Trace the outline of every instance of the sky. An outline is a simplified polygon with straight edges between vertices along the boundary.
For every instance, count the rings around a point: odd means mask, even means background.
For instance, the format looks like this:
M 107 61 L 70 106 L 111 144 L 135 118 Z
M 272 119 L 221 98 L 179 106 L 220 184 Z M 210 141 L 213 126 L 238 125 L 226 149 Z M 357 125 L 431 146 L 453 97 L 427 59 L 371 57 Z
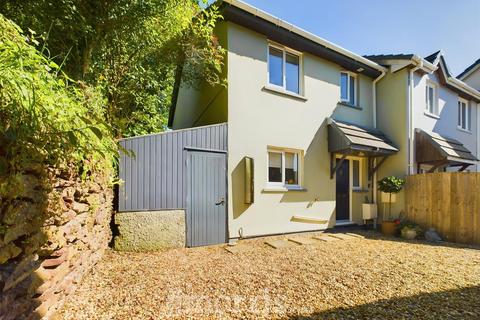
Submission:
M 451 72 L 456 76 L 480 57 L 480 0 L 323 0 L 242 0 L 254 6 L 353 52 L 361 55 L 370 54 L 405 53 L 414 53 L 422 56 L 426 56 L 438 50 L 442 49 Z

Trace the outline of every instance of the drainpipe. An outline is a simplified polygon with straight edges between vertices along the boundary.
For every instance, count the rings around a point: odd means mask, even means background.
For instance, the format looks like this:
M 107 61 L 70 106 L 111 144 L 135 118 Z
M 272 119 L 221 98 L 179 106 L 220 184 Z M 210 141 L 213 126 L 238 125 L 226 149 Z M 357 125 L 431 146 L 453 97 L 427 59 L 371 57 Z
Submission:
M 408 152 L 407 150 L 408 155 L 407 174 L 410 175 L 414 174 L 414 146 L 413 142 L 414 136 L 414 127 L 413 104 L 413 98 L 414 76 L 414 72 L 422 68 L 423 68 L 423 60 L 417 61 L 417 66 L 409 70 L 408 85 L 407 113 L 408 121 Z
M 476 129 L 477 153 L 477 159 L 480 159 L 480 102 L 476 104 L 477 106 L 475 110 L 476 110 L 476 114 L 477 122 Z M 479 172 L 480 170 L 480 166 L 477 162 L 477 172 Z
M 373 127 L 377 129 L 377 105 L 376 88 L 377 82 L 381 80 L 386 74 L 387 73 L 383 70 L 380 76 L 379 76 L 375 79 L 374 80 L 372 84 L 372 97 L 373 119 Z M 376 204 L 377 202 L 377 172 L 375 172 L 372 178 L 372 203 Z M 373 164 L 375 167 L 376 163 L 376 159 L 374 159 Z

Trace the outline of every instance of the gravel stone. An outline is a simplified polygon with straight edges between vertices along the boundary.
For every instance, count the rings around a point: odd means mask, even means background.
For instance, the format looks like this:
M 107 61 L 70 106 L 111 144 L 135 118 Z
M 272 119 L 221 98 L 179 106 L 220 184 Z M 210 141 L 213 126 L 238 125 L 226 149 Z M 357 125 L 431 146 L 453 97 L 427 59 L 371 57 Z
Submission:
M 239 246 L 249 245 L 254 249 L 233 254 L 226 251 L 224 245 L 189 249 L 173 249 L 152 253 L 122 253 L 109 251 L 85 278 L 74 296 L 70 297 L 60 315 L 64 319 L 251 319 L 311 318 L 316 319 L 480 319 L 480 248 L 445 243 L 435 244 L 415 240 L 411 241 L 383 237 L 371 232 L 363 234 L 365 238 L 327 242 L 317 241 L 311 246 L 296 245 L 276 251 L 265 244 L 266 238 L 239 241 Z M 267 240 L 283 239 L 272 237 Z

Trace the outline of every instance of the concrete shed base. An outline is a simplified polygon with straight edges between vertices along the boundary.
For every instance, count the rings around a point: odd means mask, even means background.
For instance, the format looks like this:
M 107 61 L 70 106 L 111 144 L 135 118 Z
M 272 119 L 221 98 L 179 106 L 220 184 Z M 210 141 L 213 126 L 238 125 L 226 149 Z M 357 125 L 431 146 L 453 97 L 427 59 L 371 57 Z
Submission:
M 116 213 L 114 217 L 115 223 L 118 227 L 119 235 L 114 238 L 114 248 L 119 251 L 154 251 L 159 249 L 185 247 L 186 237 L 185 232 L 186 228 L 185 223 L 185 210 L 167 210 L 163 211 L 127 212 Z

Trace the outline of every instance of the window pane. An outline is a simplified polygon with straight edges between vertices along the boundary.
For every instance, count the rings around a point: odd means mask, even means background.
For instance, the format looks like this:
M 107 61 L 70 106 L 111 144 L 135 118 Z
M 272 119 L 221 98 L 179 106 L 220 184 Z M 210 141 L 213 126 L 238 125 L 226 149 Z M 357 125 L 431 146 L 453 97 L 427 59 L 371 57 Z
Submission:
M 431 113 L 435 113 L 434 106 L 435 105 L 434 102 L 433 98 L 434 94 L 433 93 L 433 89 L 432 87 L 428 87 L 428 111 Z
M 285 153 L 285 184 L 294 185 L 298 185 L 298 154 L 292 153 Z
M 461 126 L 462 125 L 461 116 L 461 103 L 459 100 L 458 105 L 458 112 L 457 110 L 458 114 L 458 126 Z
M 467 130 L 471 130 L 471 109 L 472 109 L 470 105 L 468 105 L 466 106 L 467 110 Z
M 269 83 L 280 86 L 283 86 L 283 53 L 281 50 L 271 47 L 269 49 Z
M 348 101 L 348 78 L 349 78 L 348 74 L 344 73 L 341 73 L 340 90 L 341 88 L 341 100 L 344 101 Z
M 350 90 L 349 103 L 353 105 L 355 105 L 355 79 L 354 77 L 350 77 Z
M 468 129 L 466 127 L 466 106 L 463 102 L 461 105 L 462 105 L 462 117 L 461 115 L 462 119 L 462 126 L 460 126 L 464 129 Z
M 353 160 L 352 165 L 352 181 L 353 187 L 360 187 L 360 161 L 358 160 Z
M 271 182 L 282 182 L 282 154 L 280 153 L 270 152 L 268 153 L 269 159 L 269 177 L 268 181 Z
M 299 94 L 300 93 L 299 88 L 300 88 L 299 79 L 299 74 L 300 70 L 299 65 L 299 57 L 294 55 L 288 54 L 287 52 L 286 57 L 286 90 Z

